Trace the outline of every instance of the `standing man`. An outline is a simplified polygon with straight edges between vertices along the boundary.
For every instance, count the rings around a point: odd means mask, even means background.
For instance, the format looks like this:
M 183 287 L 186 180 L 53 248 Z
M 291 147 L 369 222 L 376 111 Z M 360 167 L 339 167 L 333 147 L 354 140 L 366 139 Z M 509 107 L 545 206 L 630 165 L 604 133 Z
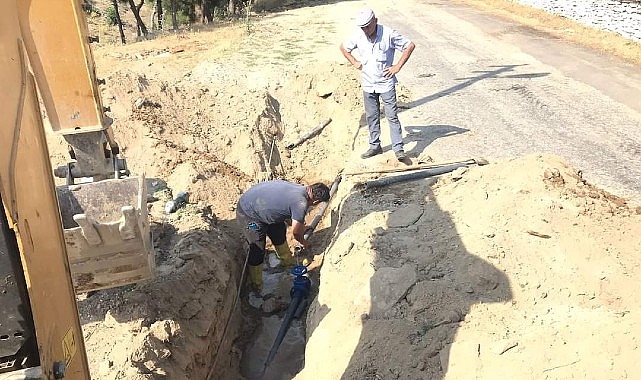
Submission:
M 392 147 L 397 159 L 402 162 L 407 156 L 403 149 L 402 132 L 401 125 L 397 115 L 398 111 L 395 87 L 397 80 L 395 76 L 401 69 L 411 55 L 415 47 L 414 43 L 393 29 L 379 24 L 372 9 L 366 8 L 360 11 L 356 18 L 356 25 L 361 28 L 349 38 L 341 44 L 340 49 L 342 53 L 356 69 L 361 70 L 361 79 L 364 98 L 365 114 L 369 129 L 369 149 L 360 156 L 364 159 L 383 153 L 380 143 L 380 101 L 382 98 L 385 114 L 389 124 Z M 393 65 L 395 51 L 403 52 L 397 63 Z M 354 57 L 351 52 L 358 48 L 359 60 Z
M 294 264 L 294 258 L 286 240 L 287 221 L 291 220 L 293 238 L 304 247 L 308 244 L 303 235 L 307 230 L 305 223 L 305 216 L 309 207 L 330 200 L 329 187 L 321 183 L 306 186 L 281 180 L 273 180 L 256 184 L 246 191 L 239 199 L 236 210 L 236 218 L 243 231 L 244 236 L 248 243 L 249 249 L 247 263 L 248 277 L 250 282 L 259 292 L 262 288 L 262 275 L 266 241 L 266 236 L 270 239 L 283 265 L 289 266 Z

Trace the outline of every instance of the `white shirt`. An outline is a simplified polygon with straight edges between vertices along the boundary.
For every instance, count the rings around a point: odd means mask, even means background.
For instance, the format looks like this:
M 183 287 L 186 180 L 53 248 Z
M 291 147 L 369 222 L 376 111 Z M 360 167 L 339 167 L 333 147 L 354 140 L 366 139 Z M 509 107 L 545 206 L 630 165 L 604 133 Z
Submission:
M 392 90 L 397 80 L 395 76 L 389 78 L 385 78 L 383 70 L 393 65 L 395 51 L 403 52 L 411 42 L 411 41 L 396 31 L 388 27 L 378 24 L 376 32 L 376 37 L 373 42 L 368 39 L 364 32 L 360 29 L 343 42 L 343 46 L 347 52 L 352 53 L 353 50 L 358 50 L 359 61 L 362 63 L 361 78 L 362 87 L 364 92 L 373 93 L 384 93 Z

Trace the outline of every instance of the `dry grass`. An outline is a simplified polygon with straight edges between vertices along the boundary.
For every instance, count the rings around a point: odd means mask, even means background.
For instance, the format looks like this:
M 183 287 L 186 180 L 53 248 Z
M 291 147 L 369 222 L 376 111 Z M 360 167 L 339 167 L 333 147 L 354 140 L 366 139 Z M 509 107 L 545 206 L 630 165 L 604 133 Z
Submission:
M 545 32 L 560 38 L 619 57 L 632 64 L 641 66 L 641 43 L 627 39 L 613 32 L 604 31 L 585 26 L 566 18 L 550 14 L 544 11 L 524 5 L 505 0 L 456 0 L 461 3 L 473 6 L 487 12 L 531 27 Z

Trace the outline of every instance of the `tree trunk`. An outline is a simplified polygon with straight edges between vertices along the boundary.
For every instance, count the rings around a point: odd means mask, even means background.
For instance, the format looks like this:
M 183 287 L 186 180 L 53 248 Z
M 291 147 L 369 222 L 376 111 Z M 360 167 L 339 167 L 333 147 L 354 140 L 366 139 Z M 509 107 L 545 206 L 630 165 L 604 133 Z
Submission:
M 145 36 L 148 35 L 148 31 L 141 17 L 139 17 L 139 19 L 141 22 L 140 27 L 141 31 Z M 143 5 L 145 0 L 140 0 L 140 3 L 136 6 L 137 14 L 140 15 L 140 11 Z
M 228 7 L 228 13 L 231 15 L 235 15 L 236 13 L 236 1 L 234 0 L 229 0 Z
M 162 4 L 162 0 L 156 0 L 156 5 L 157 21 L 158 29 L 161 30 L 163 29 L 163 18 L 164 16 Z
M 128 3 L 136 20 L 137 24 L 137 35 L 140 36 L 146 36 L 148 35 L 148 31 L 141 17 L 140 16 L 140 9 L 145 1 L 141 1 L 140 5 L 136 6 L 133 0 L 128 0 Z
M 170 0 L 170 8 L 172 20 L 172 27 L 174 31 L 178 30 L 177 11 L 177 1 L 175 0 Z
M 189 14 L 187 15 L 189 19 L 190 24 L 192 24 L 199 20 L 200 16 L 199 11 L 201 10 L 200 1 L 195 1 L 192 6 L 188 8 L 189 10 Z
M 115 13 L 116 21 L 118 25 L 121 41 L 122 44 L 126 44 L 126 40 L 125 36 L 121 19 L 119 14 L 118 1 L 119 0 L 112 0 L 112 4 L 114 8 Z
M 203 0 L 202 3 L 202 23 L 212 23 L 213 21 L 213 5 L 211 1 L 212 0 Z

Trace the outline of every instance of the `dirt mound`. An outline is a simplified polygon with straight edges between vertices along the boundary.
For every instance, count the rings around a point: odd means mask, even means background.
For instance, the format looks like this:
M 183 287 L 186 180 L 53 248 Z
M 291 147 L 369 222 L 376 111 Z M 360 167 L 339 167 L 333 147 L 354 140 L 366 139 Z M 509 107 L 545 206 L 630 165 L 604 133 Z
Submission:
M 231 253 L 239 249 L 237 239 L 231 239 L 218 227 L 205 220 L 199 221 L 197 213 L 186 210 L 178 223 L 156 224 L 154 230 L 157 246 L 157 256 L 163 259 L 157 263 L 157 278 L 147 284 L 98 292 L 80 301 L 79 306 L 85 340 L 93 378 L 102 379 L 205 378 L 209 369 L 208 364 L 216 346 L 210 342 L 221 342 L 223 329 L 236 295 L 236 287 L 226 285 L 238 282 L 239 269 Z M 190 225 L 185 231 L 172 230 L 175 224 Z M 222 352 L 221 362 L 229 360 L 230 352 Z M 170 251 L 164 251 L 164 247 L 171 247 Z M 232 329 L 230 334 L 238 334 Z
M 627 237 L 641 233 L 641 215 L 627 207 L 624 201 L 586 183 L 579 173 L 556 156 L 534 155 L 484 166 L 459 169 L 439 179 L 407 182 L 376 189 L 348 193 L 341 203 L 335 241 L 327 251 L 321 274 L 320 293 L 309 313 L 305 368 L 296 379 L 377 378 L 448 378 L 503 378 L 506 372 L 515 378 L 534 378 L 555 368 L 555 378 L 590 377 L 595 373 L 616 377 L 633 368 L 632 351 L 623 354 L 606 343 L 619 339 L 633 345 L 631 336 L 640 330 L 624 315 L 637 308 L 638 294 L 622 285 L 629 276 L 636 277 L 635 253 L 641 248 Z M 606 371 L 598 362 L 582 363 L 578 369 L 571 364 L 588 356 L 612 363 Z M 624 323 L 625 329 L 604 328 Z M 346 297 L 344 289 L 354 289 Z M 569 368 L 556 369 L 561 364 Z

